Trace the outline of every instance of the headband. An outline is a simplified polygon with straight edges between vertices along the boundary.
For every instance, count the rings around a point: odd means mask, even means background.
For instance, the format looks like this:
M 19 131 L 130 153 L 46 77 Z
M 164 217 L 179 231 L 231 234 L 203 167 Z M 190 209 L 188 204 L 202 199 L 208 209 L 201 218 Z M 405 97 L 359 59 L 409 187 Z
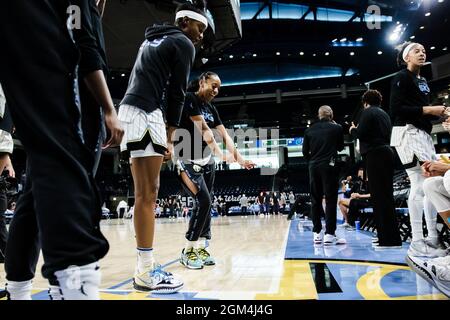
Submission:
M 208 27 L 208 23 L 207 18 L 200 14 L 196 12 L 189 10 L 182 10 L 176 13 L 176 20 L 178 20 L 180 18 L 187 17 L 191 19 L 193 19 L 202 23 L 207 27 Z
M 410 43 L 403 51 L 403 52 L 402 56 L 404 61 L 406 62 L 406 60 L 407 56 L 413 47 L 419 43 Z

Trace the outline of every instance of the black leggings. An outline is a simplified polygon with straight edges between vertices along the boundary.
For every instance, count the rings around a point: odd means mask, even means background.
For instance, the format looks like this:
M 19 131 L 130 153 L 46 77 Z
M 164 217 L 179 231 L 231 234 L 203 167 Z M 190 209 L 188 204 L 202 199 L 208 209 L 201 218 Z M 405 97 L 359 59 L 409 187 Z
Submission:
M 178 163 L 180 180 L 183 187 L 186 191 L 194 200 L 194 208 L 189 223 L 189 227 L 186 233 L 186 239 L 189 241 L 197 241 L 199 237 L 203 237 L 207 239 L 211 239 L 211 216 L 210 212 L 211 204 L 211 194 L 213 187 L 215 175 L 215 168 L 214 164 L 209 164 L 204 166 L 200 166 L 187 162 L 179 161 Z M 198 189 L 197 195 L 193 193 L 184 182 L 181 177 L 182 172 L 186 173 L 188 177 Z

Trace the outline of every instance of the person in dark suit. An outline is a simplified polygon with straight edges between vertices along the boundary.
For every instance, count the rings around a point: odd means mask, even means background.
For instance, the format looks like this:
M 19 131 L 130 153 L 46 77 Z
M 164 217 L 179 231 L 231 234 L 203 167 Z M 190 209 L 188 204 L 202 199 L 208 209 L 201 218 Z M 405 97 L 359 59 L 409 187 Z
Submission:
M 315 123 L 305 131 L 303 146 L 303 154 L 308 162 L 310 181 L 310 188 L 312 208 L 312 213 L 314 240 L 314 244 L 321 244 L 322 242 L 326 245 L 341 244 L 345 243 L 345 239 L 338 239 L 335 234 L 336 226 L 337 205 L 339 174 L 336 164 L 337 152 L 343 150 L 344 146 L 343 131 L 342 127 L 333 121 L 333 111 L 330 106 L 325 105 L 319 108 L 318 115 L 320 121 Z M 323 237 L 321 220 L 320 216 L 322 209 L 322 200 L 325 195 L 326 211 L 325 216 L 326 224 L 325 237 Z
M 389 115 L 381 109 L 382 96 L 377 90 L 369 90 L 362 96 L 362 102 L 364 106 L 364 110 L 361 115 L 358 126 L 352 125 L 348 132 L 355 138 L 358 138 L 360 142 L 360 148 L 361 154 L 365 160 L 368 179 L 369 188 L 374 209 L 374 215 L 377 227 L 378 241 L 378 248 L 398 248 L 402 245 L 396 219 L 393 192 L 394 158 L 393 150 L 389 147 L 392 126 Z

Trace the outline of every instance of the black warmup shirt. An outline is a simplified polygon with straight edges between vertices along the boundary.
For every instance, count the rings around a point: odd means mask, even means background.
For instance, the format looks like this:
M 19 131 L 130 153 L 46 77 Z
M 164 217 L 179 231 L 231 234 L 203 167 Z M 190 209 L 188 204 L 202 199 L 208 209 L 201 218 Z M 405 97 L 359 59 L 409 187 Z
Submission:
M 430 105 L 430 91 L 426 79 L 422 77 L 419 78 L 413 73 L 407 69 L 405 69 L 398 72 L 394 77 L 391 83 L 390 110 L 392 119 L 393 117 L 394 126 L 403 126 L 407 124 L 411 124 L 418 128 L 423 130 L 428 133 L 431 133 L 432 127 L 431 119 L 432 121 L 436 117 L 429 115 L 423 115 L 423 107 Z
M 376 106 L 371 106 L 362 112 L 357 129 L 353 129 L 351 132 L 352 137 L 360 139 L 360 151 L 361 155 L 365 155 L 370 151 L 380 146 L 386 145 L 390 145 L 391 128 L 392 128 L 389 115 L 383 110 Z
M 108 71 L 106 53 L 101 18 L 97 8 L 95 0 L 71 0 L 72 3 L 79 6 L 81 10 L 81 28 L 73 31 L 76 44 L 80 48 L 81 56 L 79 66 L 79 70 L 81 78 L 94 71 L 103 70 L 107 78 Z
M 147 28 L 145 36 L 146 38 L 140 49 L 130 77 L 127 90 L 124 98 L 121 103 L 131 105 L 139 108 L 147 112 L 151 112 L 159 108 L 165 112 L 167 123 L 172 126 L 178 127 L 184 103 L 188 79 L 195 56 L 195 49 L 193 44 L 178 27 L 166 25 L 161 25 Z M 167 102 L 167 108 L 163 106 Z
M 327 120 L 320 120 L 305 131 L 303 146 L 303 155 L 308 161 L 310 165 L 322 165 L 330 162 L 331 159 L 337 155 L 337 152 L 343 150 L 344 146 L 343 128 L 338 124 L 333 123 Z
M 222 124 L 218 111 L 212 104 L 203 101 L 194 93 L 187 93 L 183 110 L 180 123 L 180 128 L 186 129 L 189 133 L 191 140 L 189 142 L 191 146 L 190 151 L 191 152 L 190 157 L 186 154 L 182 154 L 182 159 L 186 157 L 190 160 L 201 160 L 211 155 L 211 151 L 208 145 L 203 139 L 201 134 L 190 117 L 202 115 L 208 127 L 212 129 Z

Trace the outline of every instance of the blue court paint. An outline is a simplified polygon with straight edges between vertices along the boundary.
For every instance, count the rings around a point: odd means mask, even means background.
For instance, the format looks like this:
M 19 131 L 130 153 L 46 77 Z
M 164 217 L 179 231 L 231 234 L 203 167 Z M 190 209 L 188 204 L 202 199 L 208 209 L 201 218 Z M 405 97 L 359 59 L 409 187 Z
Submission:
M 436 289 L 433 290 L 433 287 L 425 280 L 410 270 L 397 270 L 386 275 L 382 278 L 381 283 L 382 288 L 388 296 L 393 297 L 400 297 L 422 295 L 429 295 L 435 293 L 441 293 Z
M 393 249 L 386 251 L 377 251 L 372 247 L 371 238 L 372 233 L 363 231 L 348 231 L 343 228 L 337 228 L 336 233 L 338 237 L 344 238 L 348 241 L 346 245 L 337 245 L 333 246 L 315 245 L 313 243 L 312 222 L 307 220 L 293 220 L 290 226 L 285 256 L 285 259 L 330 260 L 362 261 L 367 262 L 379 262 L 406 265 L 404 258 L 409 244 L 404 244 L 401 249 Z

